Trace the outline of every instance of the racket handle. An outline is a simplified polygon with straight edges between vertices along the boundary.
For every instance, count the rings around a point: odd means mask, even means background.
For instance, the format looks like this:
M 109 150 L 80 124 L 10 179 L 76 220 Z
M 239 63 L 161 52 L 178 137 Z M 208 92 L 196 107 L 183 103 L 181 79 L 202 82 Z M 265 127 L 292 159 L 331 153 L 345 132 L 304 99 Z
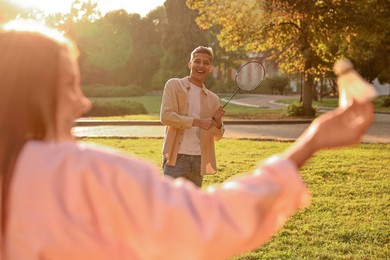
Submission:
M 225 107 L 231 100 L 238 92 L 240 89 L 241 88 L 237 88 L 237 90 L 235 92 L 230 98 L 223 106 L 224 109 Z

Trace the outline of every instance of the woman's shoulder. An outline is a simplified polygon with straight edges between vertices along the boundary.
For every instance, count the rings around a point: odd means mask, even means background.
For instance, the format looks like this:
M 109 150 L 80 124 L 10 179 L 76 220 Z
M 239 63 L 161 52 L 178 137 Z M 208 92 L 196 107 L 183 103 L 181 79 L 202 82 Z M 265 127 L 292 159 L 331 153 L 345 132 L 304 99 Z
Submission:
M 60 142 L 31 141 L 27 143 L 22 152 L 22 158 L 25 163 L 35 163 L 40 162 L 41 165 L 50 164 L 59 170 L 64 167 L 68 167 L 74 169 L 78 169 L 91 170 L 101 172 L 110 172 L 121 171 L 138 170 L 148 171 L 152 169 L 153 167 L 150 163 L 138 158 L 132 157 L 110 147 L 98 145 L 92 143 Z

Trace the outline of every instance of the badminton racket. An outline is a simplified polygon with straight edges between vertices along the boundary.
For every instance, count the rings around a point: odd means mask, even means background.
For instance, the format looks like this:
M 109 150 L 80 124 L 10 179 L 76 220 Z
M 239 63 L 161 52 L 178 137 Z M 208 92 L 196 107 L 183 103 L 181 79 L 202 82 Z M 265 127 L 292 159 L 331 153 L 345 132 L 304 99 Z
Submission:
M 226 105 L 227 105 L 236 94 L 241 90 L 248 92 L 252 91 L 259 87 L 261 84 L 265 76 L 265 69 L 263 65 L 259 62 L 257 61 L 249 61 L 241 66 L 238 70 L 235 76 L 235 82 L 238 88 L 235 92 L 230 98 L 223 106 L 224 109 Z

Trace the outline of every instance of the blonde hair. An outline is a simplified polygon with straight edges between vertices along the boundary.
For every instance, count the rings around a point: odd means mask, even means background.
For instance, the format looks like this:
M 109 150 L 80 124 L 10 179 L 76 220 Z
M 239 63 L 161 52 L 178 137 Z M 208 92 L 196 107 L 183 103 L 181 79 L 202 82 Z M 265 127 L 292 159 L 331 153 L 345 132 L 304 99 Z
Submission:
M 68 48 L 74 58 L 78 55 L 76 47 L 61 34 L 41 24 L 37 24 L 30 21 L 12 21 L 2 26 L 0 30 L 0 141 L 0 172 L 1 194 L 1 232 L 5 234 L 7 203 L 14 167 L 19 153 L 26 142 L 30 140 L 43 140 L 49 131 L 55 128 L 58 95 L 57 84 L 58 86 L 60 52 L 61 48 Z

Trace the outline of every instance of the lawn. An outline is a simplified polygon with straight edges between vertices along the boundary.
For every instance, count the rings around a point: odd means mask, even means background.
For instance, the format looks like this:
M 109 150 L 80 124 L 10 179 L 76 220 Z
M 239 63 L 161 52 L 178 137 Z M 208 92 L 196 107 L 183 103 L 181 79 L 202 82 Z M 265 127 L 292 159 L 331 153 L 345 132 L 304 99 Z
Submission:
M 287 116 L 284 109 L 271 109 L 251 107 L 241 106 L 229 103 L 226 109 L 225 120 L 234 119 L 261 119 L 265 120 L 288 119 L 295 119 L 296 117 Z M 104 99 L 121 100 L 125 99 L 130 101 L 142 103 L 146 109 L 148 114 L 105 117 L 95 117 L 95 119 L 116 120 L 159 120 L 159 116 L 161 103 L 161 95 L 146 95 L 146 96 L 122 98 L 105 98 Z M 324 107 L 335 108 L 338 104 L 338 98 L 325 98 L 321 101 L 313 101 L 313 105 L 317 107 Z M 390 113 L 390 107 L 381 107 L 380 105 L 384 97 L 379 97 L 374 102 L 376 112 L 386 112 Z M 288 99 L 284 100 L 277 100 L 276 102 L 287 104 L 291 104 L 293 102 L 298 100 L 295 99 Z M 251 96 L 248 94 L 238 94 L 235 98 Z M 103 98 L 90 98 L 93 100 L 103 99 Z M 220 96 L 227 98 L 227 95 L 225 94 Z
M 321 101 L 313 101 L 313 106 L 320 107 L 332 108 L 336 108 L 338 105 L 338 98 L 325 98 Z M 373 101 L 374 105 L 375 112 L 383 112 L 390 113 L 390 107 L 382 107 L 381 105 L 386 97 L 387 96 L 380 96 Z M 286 104 L 290 104 L 298 100 L 296 99 L 285 99 L 281 100 L 276 100 L 276 102 Z
M 225 119 L 284 119 L 288 116 L 285 114 L 283 109 L 272 110 L 263 108 L 249 107 L 236 105 L 229 103 L 225 110 L 226 110 Z M 123 116 L 101 117 L 95 117 L 95 119 L 118 120 L 159 120 L 159 116 L 161 103 L 161 96 L 157 95 L 148 95 L 146 96 L 135 97 L 121 98 L 104 98 L 104 99 L 118 100 L 119 101 L 124 99 L 135 102 L 139 102 L 143 104 L 149 114 L 143 115 L 131 115 Z M 98 100 L 103 98 L 95 98 L 91 98 L 91 100 Z M 244 97 L 246 95 L 236 95 Z
M 390 234 L 389 219 L 390 213 L 390 176 L 389 172 L 390 158 L 390 144 L 362 144 L 351 148 L 323 151 L 315 155 L 302 170 L 302 175 L 313 196 L 311 206 L 294 215 L 277 235 L 262 247 L 249 253 L 239 256 L 236 259 L 390 259 Z M 224 139 L 216 143 L 216 151 L 219 170 L 218 174 L 205 177 L 204 186 L 217 185 L 231 176 L 252 170 L 258 162 L 273 154 L 283 151 L 291 143 L 285 142 L 270 142 L 247 140 Z M 162 139 L 131 139 L 87 138 L 80 140 L 100 144 L 118 149 L 127 154 L 146 159 L 161 168 L 161 153 Z

